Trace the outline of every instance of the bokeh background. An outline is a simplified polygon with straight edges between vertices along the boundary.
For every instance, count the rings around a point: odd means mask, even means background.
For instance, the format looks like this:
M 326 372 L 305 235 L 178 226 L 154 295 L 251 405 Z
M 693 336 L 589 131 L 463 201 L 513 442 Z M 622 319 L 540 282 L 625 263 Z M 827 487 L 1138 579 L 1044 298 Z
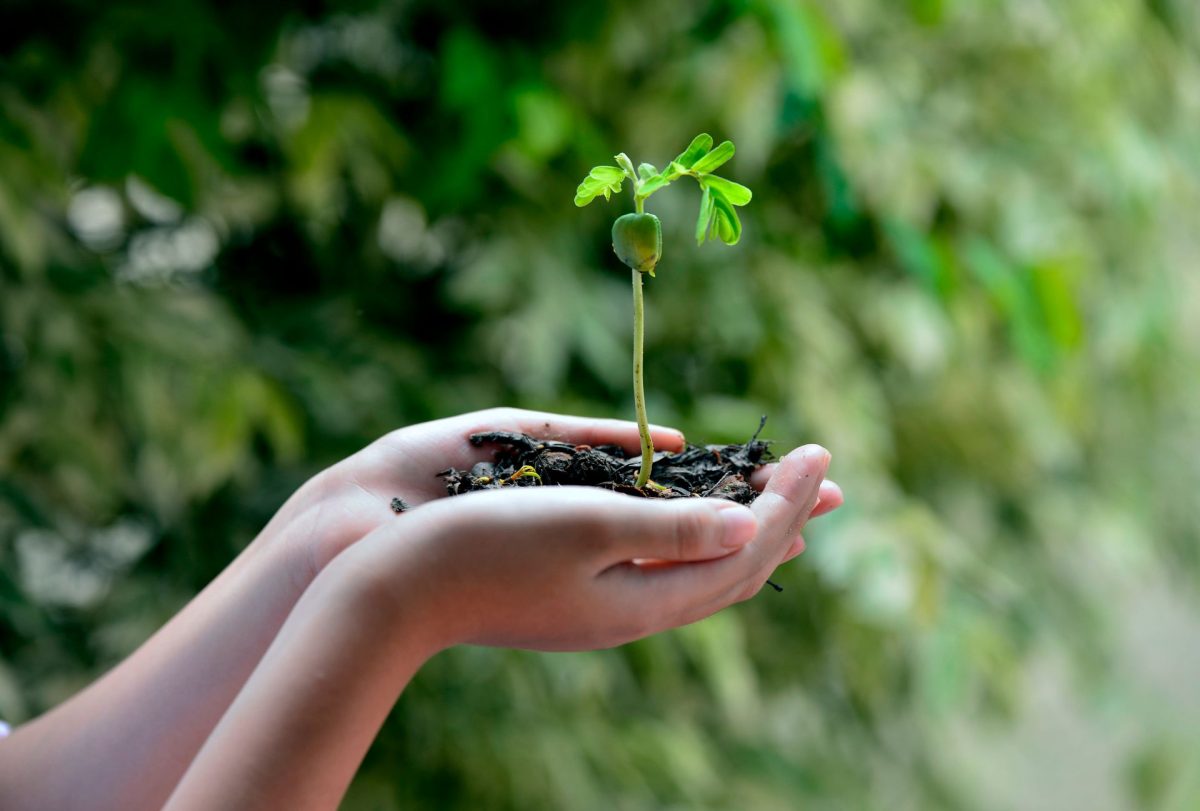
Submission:
M 701 130 L 738 145 L 723 173 L 755 189 L 739 246 L 694 245 L 697 189 L 680 182 L 650 202 L 665 224 L 665 259 L 647 289 L 647 385 L 651 416 L 706 442 L 746 440 L 762 413 L 780 449 L 813 440 L 831 447 L 848 505 L 810 528 L 808 553 L 776 575 L 783 587 L 704 622 L 613 651 L 572 656 L 461 648 L 424 669 L 391 716 L 345 802 L 348 809 L 1192 809 L 1200 807 L 1200 267 L 1200 12 L 1191 0 L 643 0 L 605 3 L 449 2 L 111 3 L 5 2 L 0 18 L 0 716 L 20 722 L 66 698 L 134 648 L 228 562 L 304 478 L 398 425 L 500 404 L 606 416 L 631 416 L 629 277 L 608 248 L 609 223 L 630 201 L 572 206 L 578 179 L 619 150 L 661 166 Z

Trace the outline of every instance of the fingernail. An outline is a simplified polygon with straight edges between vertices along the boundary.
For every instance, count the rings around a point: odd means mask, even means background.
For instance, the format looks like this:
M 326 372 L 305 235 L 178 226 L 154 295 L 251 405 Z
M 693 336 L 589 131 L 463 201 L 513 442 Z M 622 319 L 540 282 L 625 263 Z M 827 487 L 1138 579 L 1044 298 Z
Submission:
M 745 506 L 731 502 L 728 502 L 717 507 L 723 526 L 722 546 L 733 549 L 743 547 L 753 538 L 757 530 L 757 520 L 754 514 Z
M 820 445 L 810 444 L 802 447 L 793 452 L 805 461 L 814 460 L 821 460 L 820 464 L 827 465 L 831 458 L 829 451 Z

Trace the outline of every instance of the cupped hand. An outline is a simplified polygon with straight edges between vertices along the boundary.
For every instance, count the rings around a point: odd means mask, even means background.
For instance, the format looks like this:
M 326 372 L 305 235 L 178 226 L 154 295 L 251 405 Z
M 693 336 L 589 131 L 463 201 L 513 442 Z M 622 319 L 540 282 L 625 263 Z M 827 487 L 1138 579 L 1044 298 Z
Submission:
M 609 647 L 700 619 L 758 592 L 774 568 L 794 552 L 800 530 L 817 506 L 830 455 L 821 447 L 809 445 L 787 455 L 771 472 L 763 493 L 751 508 L 712 499 L 645 500 L 593 488 L 551 487 L 473 493 L 427 504 L 406 519 L 381 526 L 339 558 L 339 569 L 358 579 L 384 610 L 419 616 L 432 648 L 469 643 L 551 650 L 573 650 Z M 841 497 L 835 486 L 826 490 L 831 499 Z
M 613 444 L 635 453 L 640 446 L 636 422 L 569 416 L 510 408 L 493 408 L 397 429 L 314 477 L 296 492 L 271 520 L 262 533 L 263 544 L 286 548 L 297 569 L 296 578 L 308 583 L 338 553 L 376 528 L 397 519 L 391 503 L 398 497 L 410 509 L 447 496 L 445 484 L 436 474 L 448 468 L 467 469 L 494 456 L 495 447 L 471 445 L 470 435 L 487 431 L 521 432 L 540 438 L 592 445 Z M 680 431 L 652 425 L 651 432 L 657 449 L 681 450 L 685 442 Z

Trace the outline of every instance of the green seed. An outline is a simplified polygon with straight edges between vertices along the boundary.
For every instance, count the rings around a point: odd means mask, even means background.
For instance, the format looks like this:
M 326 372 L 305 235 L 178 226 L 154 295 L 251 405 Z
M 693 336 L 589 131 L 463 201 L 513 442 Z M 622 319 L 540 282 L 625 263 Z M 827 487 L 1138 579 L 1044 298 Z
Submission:
M 661 222 L 655 215 L 646 213 L 641 214 L 629 213 L 618 218 L 614 223 L 612 231 L 613 249 L 620 260 L 630 268 L 652 274 L 661 256 L 662 248 Z

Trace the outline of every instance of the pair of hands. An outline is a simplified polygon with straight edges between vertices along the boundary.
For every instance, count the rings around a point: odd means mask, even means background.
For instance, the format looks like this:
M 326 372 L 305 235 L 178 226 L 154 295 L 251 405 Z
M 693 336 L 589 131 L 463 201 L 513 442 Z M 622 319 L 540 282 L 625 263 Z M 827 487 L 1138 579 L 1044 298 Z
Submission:
M 514 431 L 581 444 L 618 444 L 636 453 L 639 443 L 636 425 L 501 409 L 400 429 L 319 475 L 283 507 L 245 559 L 243 579 L 255 580 L 287 560 L 301 596 L 176 786 L 166 807 L 171 811 L 234 807 L 334 808 L 383 721 L 412 676 L 438 651 L 463 642 L 557 651 L 610 647 L 699 619 L 758 592 L 774 568 L 804 548 L 799 532 L 807 519 L 842 503 L 838 486 L 823 480 L 830 454 L 815 445 L 800 448 L 757 474 L 752 483 L 763 489 L 752 508 L 712 499 L 644 500 L 593 488 L 551 487 L 479 492 L 449 498 L 433 472 L 449 466 L 467 468 L 489 457 L 493 449 L 470 446 L 469 435 L 486 430 Z M 657 448 L 678 450 L 683 436 L 662 428 L 653 431 Z M 395 496 L 413 507 L 398 516 L 389 507 Z
M 299 578 L 307 580 L 328 568 L 350 581 L 384 610 L 419 611 L 431 650 L 466 642 L 557 651 L 609 647 L 699 619 L 758 592 L 774 568 L 804 550 L 800 529 L 808 519 L 841 506 L 843 494 L 835 483 L 824 480 L 830 454 L 819 446 L 805 446 L 756 472 L 750 483 L 764 492 L 751 508 L 713 499 L 643 500 L 593 488 L 553 487 L 481 492 L 447 499 L 443 483 L 431 473 L 449 467 L 466 468 L 493 455 L 493 448 L 471 446 L 466 437 L 482 430 L 516 431 L 578 444 L 616 444 L 636 453 L 638 430 L 632 422 L 579 418 L 510 409 L 494 409 L 399 429 L 319 475 L 287 503 L 265 531 L 285 547 Z M 677 431 L 655 427 L 652 432 L 657 449 L 680 450 L 685 440 Z M 390 507 L 392 497 L 400 497 L 414 509 L 396 516 Z
M 17 728 L 0 746 L 0 805 L 5 808 L 190 809 L 257 807 L 334 809 L 382 722 L 412 675 L 437 651 L 463 642 L 558 650 L 608 647 L 693 621 L 757 592 L 773 569 L 804 549 L 799 533 L 806 520 L 841 505 L 842 492 L 824 477 L 829 454 L 815 445 L 802 448 L 756 473 L 751 483 L 764 491 L 751 508 L 707 499 L 643 500 L 592 488 L 552 487 L 492 491 L 449 498 L 435 472 L 446 467 L 468 468 L 492 454 L 467 442 L 473 432 L 503 430 L 591 445 L 616 444 L 636 453 L 639 443 L 636 424 L 497 409 L 403 428 L 317 475 L 292 496 L 247 550 L 150 639 L 102 678 L 54 710 Z M 654 429 L 656 447 L 677 451 L 684 440 L 675 430 Z M 398 496 L 414 508 L 397 516 L 389 505 Z

